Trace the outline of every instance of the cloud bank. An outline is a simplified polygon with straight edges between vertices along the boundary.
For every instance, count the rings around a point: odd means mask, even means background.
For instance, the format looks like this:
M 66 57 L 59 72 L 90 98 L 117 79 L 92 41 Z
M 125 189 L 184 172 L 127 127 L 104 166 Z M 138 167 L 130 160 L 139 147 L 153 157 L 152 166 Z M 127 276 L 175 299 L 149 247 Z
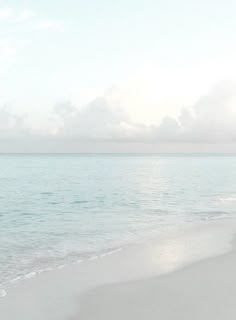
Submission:
M 43 146 L 43 143 L 53 143 L 57 145 L 58 150 L 65 150 L 64 145 L 73 145 L 101 143 L 113 144 L 113 146 L 121 144 L 138 144 L 143 145 L 147 144 L 172 146 L 176 144 L 188 145 L 203 144 L 209 145 L 214 144 L 222 145 L 227 144 L 236 144 L 236 87 L 231 84 L 216 87 L 206 95 L 200 98 L 198 102 L 193 106 L 183 108 L 177 117 L 165 116 L 159 125 L 148 126 L 144 124 L 135 122 L 130 118 L 122 107 L 122 101 L 118 106 L 111 103 L 110 99 L 106 95 L 97 98 L 82 108 L 78 108 L 69 102 L 62 102 L 54 106 L 50 116 L 50 120 L 51 126 L 47 132 L 36 132 L 33 128 L 29 129 L 26 125 L 25 118 L 14 113 L 7 107 L 0 108 L 0 140 L 13 139 L 30 142 L 39 141 Z M 76 149 L 75 152 L 80 151 Z
M 132 121 L 122 108 L 111 106 L 105 97 L 99 97 L 90 103 L 81 110 L 79 110 L 69 103 L 62 103 L 55 106 L 52 114 L 55 122 L 57 122 L 55 134 L 56 137 L 73 137 L 80 140 L 107 141 L 132 141 L 143 140 L 148 130 L 148 128 L 143 125 L 131 122 Z
M 236 142 L 236 91 L 234 86 L 230 85 L 216 86 L 209 94 L 200 98 L 196 105 L 188 108 L 183 108 L 180 114 L 176 119 L 169 117 L 164 118 L 160 126 L 156 130 L 156 138 L 165 141 L 192 142 L 218 143 L 223 142 Z
M 121 107 L 115 107 L 109 104 L 109 100 L 105 96 L 96 99 L 81 110 L 77 109 L 69 103 L 65 103 L 55 106 L 53 113 L 55 117 L 59 120 L 56 132 L 56 136 L 73 136 L 79 139 L 91 140 L 120 141 L 138 141 L 142 142 L 146 141 L 157 142 L 199 142 L 203 143 L 236 142 L 236 93 L 235 89 L 232 85 L 216 86 L 209 94 L 200 98 L 196 105 L 189 107 L 182 108 L 178 117 L 165 116 L 159 125 L 148 126 L 140 123 L 134 123 Z

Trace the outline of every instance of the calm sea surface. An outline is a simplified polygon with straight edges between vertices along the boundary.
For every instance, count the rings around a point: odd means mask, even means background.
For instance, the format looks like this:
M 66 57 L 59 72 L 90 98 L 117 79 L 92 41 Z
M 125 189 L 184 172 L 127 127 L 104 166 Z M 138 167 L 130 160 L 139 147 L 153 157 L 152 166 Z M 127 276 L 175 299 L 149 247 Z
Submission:
M 215 155 L 1 155 L 0 160 L 0 284 L 3 286 L 10 282 L 28 277 L 33 272 L 41 272 L 114 250 L 126 244 L 141 241 L 167 227 L 182 223 L 233 216 L 236 212 L 236 156 L 230 155 L 219 156 Z

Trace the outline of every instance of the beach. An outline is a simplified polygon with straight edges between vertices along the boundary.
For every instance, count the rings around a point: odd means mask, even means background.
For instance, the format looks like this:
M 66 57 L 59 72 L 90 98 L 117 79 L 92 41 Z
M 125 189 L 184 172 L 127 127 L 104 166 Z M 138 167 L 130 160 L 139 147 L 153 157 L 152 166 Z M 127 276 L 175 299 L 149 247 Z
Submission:
M 72 265 L 39 274 L 7 287 L 5 298 L 0 299 L 0 314 L 3 319 L 10 320 L 22 319 L 27 320 L 54 320 L 133 319 L 213 319 L 235 319 L 236 312 L 234 303 L 236 291 L 235 280 L 236 251 L 235 246 L 236 223 L 234 219 L 223 219 L 216 221 L 207 221 L 199 223 L 189 224 L 172 229 L 158 237 L 151 239 L 147 242 L 117 249 L 107 254 L 93 257 L 88 260 Z
M 235 38 L 236 22 L 236 1 L 185 1 L 148 1 L 97 1 L 57 0 L 25 1 L 13 0 L 0 3 L 0 304 L 0 320 L 236 320 L 236 42 Z
M 174 272 L 170 274 L 152 278 L 125 283 L 101 287 L 89 292 L 82 298 L 80 311 L 77 317 L 72 319 L 90 320 L 94 319 L 99 320 L 117 319 L 137 320 L 150 319 L 175 320 L 179 319 L 184 320 L 195 320 L 199 319 L 206 320 L 233 320 L 236 316 L 236 307 L 235 303 L 236 291 L 236 277 L 235 279 L 236 254 L 235 245 L 233 251 L 218 257 L 208 259 Z
M 235 208 L 236 200 L 235 186 L 236 176 L 236 156 L 224 155 L 64 155 L 7 155 L 0 157 L 1 172 L 0 177 L 4 182 L 0 187 L 1 194 L 0 255 L 0 320 L 39 320 L 104 319 L 132 319 L 157 317 L 171 319 L 170 311 L 180 319 L 187 317 L 191 319 L 200 312 L 206 312 L 206 320 L 216 319 L 211 313 L 217 312 L 217 318 L 221 314 L 217 307 L 230 310 L 234 280 L 230 262 L 221 267 L 223 262 L 234 257 L 234 240 L 236 232 Z M 217 284 L 221 278 L 223 285 Z M 116 310 L 115 314 L 111 315 L 112 310 Z M 194 315 L 188 316 L 191 310 Z

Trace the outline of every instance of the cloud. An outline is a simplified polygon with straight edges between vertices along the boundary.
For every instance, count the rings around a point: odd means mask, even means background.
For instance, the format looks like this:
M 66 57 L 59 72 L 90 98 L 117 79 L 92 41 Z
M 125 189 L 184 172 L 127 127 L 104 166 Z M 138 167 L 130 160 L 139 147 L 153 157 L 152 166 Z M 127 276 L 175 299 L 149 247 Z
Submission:
M 28 24 L 27 25 L 28 31 L 43 30 L 47 30 L 56 31 L 61 30 L 62 26 L 62 24 L 58 22 L 51 20 L 47 19 L 43 19 L 39 17 L 35 16 L 34 12 L 28 9 L 18 10 L 13 9 L 15 8 L 3 8 L 5 9 L 0 9 L 0 22 L 5 23 L 5 26 L 11 24 L 20 24 L 18 23 L 24 24 L 30 22 L 32 23 Z
M 16 61 L 17 54 L 19 50 L 19 43 L 21 43 L 20 39 L 21 33 L 24 33 L 24 28 L 27 24 L 26 23 L 31 22 L 33 16 L 33 12 L 27 9 L 19 10 L 13 9 L 15 8 L 6 8 L 0 9 L 1 36 L 0 41 L 0 66 L 1 70 L 11 63 Z M 18 36 L 13 36 L 16 34 Z M 21 24 L 21 27 L 18 25 Z
M 0 49 L 0 68 L 4 69 L 13 62 L 17 62 L 17 55 L 27 49 L 24 45 L 31 44 L 37 39 L 36 34 L 39 31 L 62 31 L 62 23 L 51 20 L 46 20 L 41 17 L 34 14 L 31 10 L 27 9 L 16 10 L 15 8 L 10 8 L 6 8 L 0 9 L 0 22 L 1 26 Z
M 30 21 L 32 25 L 28 25 L 28 31 L 42 30 L 46 30 L 57 31 L 62 29 L 62 24 L 53 20 L 47 19 L 43 19 L 39 17 L 35 16 L 34 12 L 28 9 L 18 10 L 8 7 L 10 8 L 6 8 L 0 9 L 0 22 L 7 24 L 16 24 L 21 23 L 23 24 Z
M 145 126 L 133 123 L 126 113 L 120 108 L 109 105 L 106 97 L 99 97 L 80 110 L 75 107 L 69 102 L 57 104 L 54 108 L 52 116 L 57 125 L 54 131 L 55 136 L 60 137 L 60 136 L 76 138 L 80 140 L 107 141 L 132 141 L 142 137 L 145 131 Z
M 1 139 L 10 138 L 19 138 L 29 133 L 25 123 L 25 117 L 16 114 L 8 107 L 5 106 L 0 108 L 0 141 Z
M 3 44 L 2 45 L 0 41 L 0 61 L 2 60 L 6 60 L 14 58 L 16 54 L 16 49 L 7 45 Z
M 26 126 L 25 118 L 14 113 L 11 109 L 4 107 L 0 108 L 0 140 L 5 141 L 10 138 L 16 141 L 24 141 L 34 152 L 47 150 L 75 152 L 83 150 L 99 152 L 100 147 L 107 151 L 122 150 L 126 152 L 133 149 L 137 152 L 142 150 L 168 152 L 172 151 L 177 152 L 182 150 L 194 152 L 207 151 L 230 151 L 235 150 L 236 144 L 236 93 L 235 86 L 228 84 L 215 87 L 206 95 L 200 98 L 195 105 L 183 108 L 177 117 L 169 116 L 164 117 L 160 124 L 150 125 L 134 122 L 122 107 L 122 102 L 119 95 L 119 103 L 111 100 L 109 91 L 103 96 L 97 98 L 83 107 L 78 107 L 67 101 L 56 104 L 50 115 L 50 125 L 49 130 L 40 132 Z M 214 145 L 220 147 L 216 150 Z M 180 145 L 182 149 L 175 147 Z
M 11 18 L 12 18 L 13 14 L 13 12 L 14 12 L 12 8 L 3 8 L 5 9 L 1 9 L 0 12 L 0 19 L 3 20 L 7 20 Z
M 16 47 L 12 46 L 8 41 L 1 40 L 3 41 L 0 41 L 0 71 L 2 71 L 9 63 L 13 63 L 15 61 L 17 53 L 17 51 Z
M 62 24 L 58 22 L 51 20 L 43 20 L 36 23 L 35 30 L 42 31 L 40 30 L 53 31 L 61 31 L 62 29 Z
M 80 140 L 115 141 L 163 143 L 213 143 L 236 142 L 236 87 L 231 84 L 216 87 L 206 95 L 200 98 L 194 106 L 182 108 L 179 115 L 176 117 L 168 116 L 164 117 L 160 124 L 154 125 L 147 125 L 140 123 L 134 122 L 130 116 L 122 109 L 122 101 L 117 104 L 109 98 L 109 94 L 96 99 L 81 109 L 78 109 L 69 102 L 59 104 L 55 106 L 53 111 L 54 131 L 55 136 L 72 137 Z
M 30 20 L 34 15 L 32 11 L 26 9 L 24 10 L 18 14 L 19 15 L 15 18 L 15 22 L 24 22 Z
M 206 95 L 200 98 L 196 105 L 191 107 L 182 109 L 180 115 L 176 118 L 168 117 L 164 118 L 160 126 L 156 128 L 155 133 L 156 138 L 162 141 L 195 142 L 215 143 L 232 142 L 236 142 L 236 95 L 235 86 L 229 82 L 228 84 L 216 86 L 213 90 Z
M 19 23 L 24 22 L 32 18 L 33 16 L 33 12 L 27 9 L 26 9 L 19 11 L 18 11 L 13 8 L 3 8 L 5 9 L 0 9 L 0 21 L 11 23 Z

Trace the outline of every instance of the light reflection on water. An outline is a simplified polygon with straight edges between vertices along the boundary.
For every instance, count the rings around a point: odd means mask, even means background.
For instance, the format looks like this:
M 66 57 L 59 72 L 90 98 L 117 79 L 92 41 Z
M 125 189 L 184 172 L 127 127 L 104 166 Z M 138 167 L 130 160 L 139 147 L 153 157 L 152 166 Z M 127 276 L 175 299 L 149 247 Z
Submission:
M 5 155 L 0 157 L 0 267 L 0 283 L 31 272 L 54 267 L 74 262 L 81 258 L 88 258 L 132 242 L 141 241 L 149 235 L 157 233 L 166 227 L 186 222 L 215 219 L 235 214 L 236 182 L 236 158 L 232 156 L 206 156 L 196 155 L 192 156 L 136 155 Z M 181 246 L 176 246 L 174 252 L 181 254 Z M 169 259 L 175 260 L 173 254 Z

